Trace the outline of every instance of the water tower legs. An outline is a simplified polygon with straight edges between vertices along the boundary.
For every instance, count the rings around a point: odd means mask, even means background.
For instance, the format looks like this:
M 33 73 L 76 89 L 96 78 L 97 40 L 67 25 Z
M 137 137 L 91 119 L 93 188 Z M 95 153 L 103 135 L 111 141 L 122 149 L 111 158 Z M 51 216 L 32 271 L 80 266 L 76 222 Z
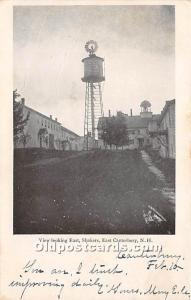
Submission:
M 91 103 L 91 110 L 92 126 L 92 137 L 94 141 L 95 139 L 95 123 L 94 108 L 94 88 L 93 83 L 90 83 L 90 93 L 91 101 L 90 99 Z
M 86 82 L 86 86 L 85 105 L 84 130 L 84 141 L 85 149 L 88 150 L 96 147 L 96 142 L 95 142 L 98 138 L 97 126 L 100 117 L 103 117 L 103 109 L 102 96 L 101 83 Z

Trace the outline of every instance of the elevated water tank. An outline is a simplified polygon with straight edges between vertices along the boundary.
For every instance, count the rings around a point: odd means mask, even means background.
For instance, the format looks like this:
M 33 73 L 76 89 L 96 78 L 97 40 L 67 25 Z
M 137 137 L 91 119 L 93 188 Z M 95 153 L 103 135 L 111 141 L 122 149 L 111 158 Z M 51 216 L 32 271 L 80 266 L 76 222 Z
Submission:
M 82 59 L 82 61 L 84 64 L 84 76 L 82 79 L 83 82 L 93 82 L 91 83 L 97 82 L 101 82 L 105 80 L 103 67 L 104 61 L 104 59 L 100 57 L 96 56 L 94 52 L 97 50 L 97 44 L 95 41 L 91 40 L 92 41 L 87 42 L 85 46 L 86 51 L 89 52 L 89 57 Z

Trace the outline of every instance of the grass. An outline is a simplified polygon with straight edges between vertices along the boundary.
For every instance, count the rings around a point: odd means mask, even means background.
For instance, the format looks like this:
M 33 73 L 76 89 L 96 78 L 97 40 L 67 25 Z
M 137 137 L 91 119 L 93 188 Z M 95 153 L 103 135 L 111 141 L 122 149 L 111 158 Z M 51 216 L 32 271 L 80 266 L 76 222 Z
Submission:
M 146 210 L 149 204 L 161 210 L 169 221 L 170 226 L 173 231 L 174 225 L 174 217 L 166 202 L 161 196 L 159 192 L 152 189 L 160 185 L 154 175 L 150 173 L 137 151 L 98 151 L 85 153 L 83 155 L 70 158 L 68 153 L 68 158 L 61 156 L 59 161 L 53 164 L 37 165 L 26 167 L 17 160 L 15 160 L 14 176 L 14 233 L 114 233 L 144 234 L 153 233 L 165 233 L 168 228 L 152 224 L 146 226 L 143 216 L 143 211 Z M 30 160 L 26 159 L 27 164 Z
M 157 151 L 151 149 L 147 149 L 148 154 L 149 154 L 152 159 L 153 163 L 162 171 L 166 178 L 169 185 L 170 186 L 173 188 L 175 188 L 175 159 L 166 158 L 162 158 Z
M 43 159 L 52 158 L 58 157 L 63 158 L 67 157 L 77 152 L 75 151 L 64 151 L 54 150 L 42 148 L 24 148 L 20 149 L 16 148 L 18 149 L 14 149 L 14 156 L 15 166 L 18 167 L 18 165 L 28 164 L 29 163 L 33 163 L 39 161 Z

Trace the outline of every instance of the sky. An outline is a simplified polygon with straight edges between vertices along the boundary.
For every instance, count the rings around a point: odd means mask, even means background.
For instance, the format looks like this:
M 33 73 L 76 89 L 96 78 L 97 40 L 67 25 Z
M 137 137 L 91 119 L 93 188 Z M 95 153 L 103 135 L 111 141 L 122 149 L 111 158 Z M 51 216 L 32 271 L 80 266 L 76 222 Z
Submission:
M 48 116 L 53 115 L 66 127 L 83 136 L 83 131 L 85 96 L 85 84 L 80 80 L 83 76 L 83 64 L 81 60 L 88 55 L 84 47 L 87 40 L 95 40 L 98 44 L 97 55 L 105 59 L 105 81 L 103 85 L 103 99 L 104 115 L 108 116 L 108 109 L 115 115 L 117 110 L 129 114 L 131 108 L 134 115 L 140 113 L 140 103 L 144 100 L 150 100 L 153 113 L 160 113 L 166 101 L 175 98 L 175 15 L 174 6 L 159 5 L 93 6 L 84 5 L 80 6 L 14 6 L 14 86 L 26 101 L 26 105 Z

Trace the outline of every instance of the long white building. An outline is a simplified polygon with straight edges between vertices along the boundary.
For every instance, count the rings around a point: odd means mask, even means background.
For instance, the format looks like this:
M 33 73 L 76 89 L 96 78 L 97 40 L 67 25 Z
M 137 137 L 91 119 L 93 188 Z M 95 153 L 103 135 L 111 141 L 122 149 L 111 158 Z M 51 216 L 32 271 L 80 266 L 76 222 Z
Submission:
M 83 137 L 81 137 L 72 131 L 62 126 L 61 122 L 58 122 L 57 118 L 53 119 L 51 114 L 49 117 L 25 105 L 24 99 L 22 99 L 23 117 L 26 117 L 29 113 L 29 118 L 25 127 L 24 128 L 24 133 L 20 135 L 18 140 L 15 145 L 15 148 L 42 148 L 60 150 L 83 150 Z

